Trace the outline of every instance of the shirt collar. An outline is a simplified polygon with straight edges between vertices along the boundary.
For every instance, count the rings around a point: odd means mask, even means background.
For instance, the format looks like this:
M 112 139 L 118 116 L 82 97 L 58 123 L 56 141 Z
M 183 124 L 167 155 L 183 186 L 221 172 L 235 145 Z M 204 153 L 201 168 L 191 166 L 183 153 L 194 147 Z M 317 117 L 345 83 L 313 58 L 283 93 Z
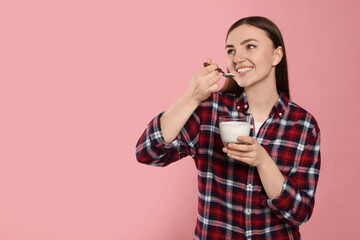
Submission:
M 279 98 L 275 104 L 270 115 L 275 114 L 276 114 L 281 118 L 283 117 L 287 108 L 288 108 L 289 100 L 285 95 L 284 93 L 281 93 Z
M 274 105 L 272 111 L 270 112 L 270 116 L 274 114 L 275 114 L 281 118 L 283 117 L 285 112 L 287 108 L 289 103 L 289 99 L 284 95 L 286 94 L 281 93 L 278 100 L 277 101 Z M 241 111 L 246 114 L 247 113 L 249 108 L 249 104 L 246 96 L 245 91 L 241 91 L 243 92 L 237 94 L 236 102 L 237 110 L 240 111 Z

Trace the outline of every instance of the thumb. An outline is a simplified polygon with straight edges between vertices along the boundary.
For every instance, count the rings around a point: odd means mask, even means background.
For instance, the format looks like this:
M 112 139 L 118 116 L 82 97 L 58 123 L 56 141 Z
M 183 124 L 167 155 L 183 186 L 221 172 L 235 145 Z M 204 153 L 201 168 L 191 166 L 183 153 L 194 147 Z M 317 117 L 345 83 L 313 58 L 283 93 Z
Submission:
M 211 64 L 212 62 L 211 58 L 207 58 L 206 63 Z

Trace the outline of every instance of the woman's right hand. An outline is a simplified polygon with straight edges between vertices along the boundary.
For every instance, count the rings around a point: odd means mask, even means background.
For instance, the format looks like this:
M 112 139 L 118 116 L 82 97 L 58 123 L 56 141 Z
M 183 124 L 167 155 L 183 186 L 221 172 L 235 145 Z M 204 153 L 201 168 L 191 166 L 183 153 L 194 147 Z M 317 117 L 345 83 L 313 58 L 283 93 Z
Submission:
M 217 70 L 215 70 L 219 67 L 215 64 L 211 64 L 211 59 L 207 59 L 207 61 L 210 65 L 201 69 L 194 74 L 191 81 L 190 85 L 183 95 L 181 95 L 173 105 L 162 115 L 160 119 L 161 125 L 161 129 L 165 142 L 170 143 L 178 136 L 181 130 L 189 119 L 200 103 L 211 95 L 211 93 L 215 92 L 219 87 L 218 82 L 220 78 Z
M 209 97 L 212 93 L 216 91 L 219 87 L 218 81 L 220 80 L 219 72 L 216 69 L 218 68 L 217 64 L 212 64 L 212 62 L 210 58 L 205 61 L 211 65 L 202 68 L 193 75 L 191 81 L 189 88 L 187 90 L 188 96 L 190 96 L 198 104 Z

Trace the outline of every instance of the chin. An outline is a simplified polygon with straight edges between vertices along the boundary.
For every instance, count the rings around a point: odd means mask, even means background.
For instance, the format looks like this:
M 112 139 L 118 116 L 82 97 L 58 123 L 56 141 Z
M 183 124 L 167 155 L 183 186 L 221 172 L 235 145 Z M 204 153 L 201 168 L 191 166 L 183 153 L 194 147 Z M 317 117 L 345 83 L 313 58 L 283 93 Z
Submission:
M 238 86 L 242 87 L 243 88 L 248 87 L 250 84 L 243 80 L 239 80 L 234 78 L 234 79 Z

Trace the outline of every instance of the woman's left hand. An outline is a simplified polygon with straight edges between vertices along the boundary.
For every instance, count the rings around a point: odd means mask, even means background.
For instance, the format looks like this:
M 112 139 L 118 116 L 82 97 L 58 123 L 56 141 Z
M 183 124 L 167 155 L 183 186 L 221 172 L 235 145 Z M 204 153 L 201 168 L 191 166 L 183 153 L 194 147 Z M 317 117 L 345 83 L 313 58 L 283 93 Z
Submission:
M 259 144 L 257 140 L 251 137 L 245 136 L 239 136 L 238 139 L 241 143 L 242 142 L 246 144 L 241 144 L 231 143 L 227 144 L 226 147 L 223 148 L 223 152 L 227 153 L 228 157 L 229 157 L 247 164 L 252 166 L 257 167 L 266 160 L 266 156 L 268 155 L 265 149 Z

